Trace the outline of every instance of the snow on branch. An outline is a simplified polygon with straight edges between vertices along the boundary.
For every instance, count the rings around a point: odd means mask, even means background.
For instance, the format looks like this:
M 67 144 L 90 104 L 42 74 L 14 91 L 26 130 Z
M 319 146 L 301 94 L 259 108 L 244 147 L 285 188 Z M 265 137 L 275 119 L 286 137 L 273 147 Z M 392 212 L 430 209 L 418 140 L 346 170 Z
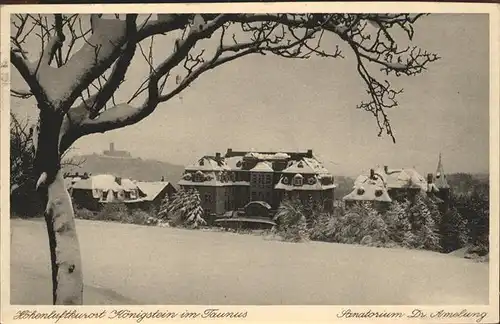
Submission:
M 357 72 L 365 84 L 369 99 L 357 107 L 373 113 L 381 136 L 383 130 L 394 139 L 394 134 L 386 110 L 397 106 L 397 95 L 403 91 L 393 88 L 390 81 L 384 79 L 384 74 L 394 76 L 420 74 L 439 57 L 410 44 L 414 34 L 414 24 L 423 14 L 343 14 L 305 13 L 301 14 L 259 13 L 254 14 L 158 14 L 155 21 L 150 15 L 141 23 L 136 22 L 137 15 L 127 15 L 125 20 L 104 18 L 98 15 L 91 15 L 91 31 L 83 31 L 77 16 L 54 16 L 54 22 L 51 26 L 39 18 L 44 57 L 34 74 L 23 50 L 23 36 L 19 35 L 12 39 L 12 62 L 29 84 L 31 92 L 39 101 L 45 91 L 49 100 L 58 99 L 66 109 L 65 126 L 61 139 L 61 148 L 67 147 L 80 136 L 97 132 L 103 132 L 133 124 L 151 114 L 161 102 L 167 101 L 181 93 L 205 72 L 227 63 L 251 54 L 271 54 L 286 58 L 307 59 L 314 55 L 331 59 L 344 57 L 346 49 L 352 51 L 357 63 Z M 129 100 L 120 104 L 115 103 L 114 94 L 125 79 L 129 67 L 137 53 L 136 47 L 147 63 L 146 78 Z M 153 39 L 155 35 L 168 34 L 176 31 L 184 31 L 182 37 L 175 39 L 171 55 L 163 56 L 158 65 L 153 62 Z M 65 39 L 71 49 L 77 40 L 84 40 L 83 46 L 71 56 L 59 54 L 59 43 L 51 43 L 50 39 Z M 221 37 L 213 51 L 203 46 L 203 39 Z M 175 85 L 166 85 L 167 80 L 180 68 L 184 77 L 175 75 Z M 144 103 L 131 105 L 131 101 L 146 93 Z M 141 41 L 151 38 L 148 54 L 144 49 Z M 24 19 L 19 19 L 18 25 L 24 28 L 28 25 Z M 51 57 L 55 57 L 57 68 L 50 65 Z M 80 95 L 83 100 L 80 105 L 73 105 Z M 407 39 L 401 42 L 398 28 Z M 74 31 L 79 24 L 81 30 L 79 34 Z M 372 68 L 379 69 L 383 73 L 374 73 Z M 239 40 L 235 28 L 244 39 Z M 64 27 L 72 32 L 61 33 Z M 113 105 L 107 108 L 111 100 Z M 90 93 L 93 86 L 95 93 Z

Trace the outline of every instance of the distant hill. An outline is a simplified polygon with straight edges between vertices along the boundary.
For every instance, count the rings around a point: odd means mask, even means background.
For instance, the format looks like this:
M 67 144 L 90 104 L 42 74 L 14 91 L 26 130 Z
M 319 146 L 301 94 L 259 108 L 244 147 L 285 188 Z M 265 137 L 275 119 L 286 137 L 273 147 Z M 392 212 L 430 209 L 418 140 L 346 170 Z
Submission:
M 94 174 L 107 173 L 126 178 L 142 181 L 159 181 L 162 177 L 176 186 L 184 171 L 184 167 L 182 166 L 155 160 L 147 160 L 139 158 L 129 157 L 113 157 L 100 154 L 91 154 L 87 155 L 79 155 L 72 157 L 75 161 L 83 161 L 79 167 L 65 167 L 64 172 L 77 172 L 82 173 L 86 172 Z

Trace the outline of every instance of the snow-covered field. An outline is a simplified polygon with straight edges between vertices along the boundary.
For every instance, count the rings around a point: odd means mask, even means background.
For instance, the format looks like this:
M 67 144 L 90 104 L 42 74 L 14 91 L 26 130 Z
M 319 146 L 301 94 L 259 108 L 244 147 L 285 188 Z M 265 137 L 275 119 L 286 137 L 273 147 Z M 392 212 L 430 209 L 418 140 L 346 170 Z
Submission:
M 258 236 L 150 227 L 78 220 L 77 225 L 83 257 L 85 289 L 84 304 L 250 304 L 258 305 L 281 304 L 486 304 L 488 296 L 488 264 L 430 252 L 398 249 L 384 249 L 314 242 L 294 244 L 268 240 Z M 43 220 L 12 220 L 11 279 L 11 303 L 16 304 L 51 304 L 51 289 L 48 244 Z

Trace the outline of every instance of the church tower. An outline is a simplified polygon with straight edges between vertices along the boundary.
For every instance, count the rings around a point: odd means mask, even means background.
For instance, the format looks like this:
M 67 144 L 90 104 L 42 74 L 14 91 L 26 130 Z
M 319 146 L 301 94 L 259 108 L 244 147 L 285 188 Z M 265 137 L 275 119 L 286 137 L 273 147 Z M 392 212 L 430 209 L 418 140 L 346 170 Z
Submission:
M 443 199 L 443 211 L 446 211 L 448 209 L 450 194 L 450 187 L 447 181 L 442 161 L 442 156 L 440 152 L 435 177 L 435 184 L 439 191 L 437 195 L 442 201 Z

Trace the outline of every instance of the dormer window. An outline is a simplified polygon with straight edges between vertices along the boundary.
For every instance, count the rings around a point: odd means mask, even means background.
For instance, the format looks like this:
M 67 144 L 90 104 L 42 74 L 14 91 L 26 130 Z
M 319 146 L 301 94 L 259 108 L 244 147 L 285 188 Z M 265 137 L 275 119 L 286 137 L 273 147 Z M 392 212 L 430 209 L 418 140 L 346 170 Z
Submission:
M 358 188 L 357 190 L 357 194 L 359 195 L 363 195 L 365 192 L 366 191 L 362 188 Z
M 303 177 L 299 174 L 298 174 L 294 177 L 293 182 L 293 184 L 296 186 L 302 186 L 303 184 Z
M 183 175 L 183 179 L 189 181 L 192 179 L 192 175 L 189 173 L 187 173 Z
M 299 162 L 297 166 L 300 168 L 303 168 L 304 166 L 302 161 L 300 162 Z
M 375 192 L 375 196 L 378 197 L 382 196 L 383 192 L 382 189 L 376 189 Z
M 286 185 L 290 182 L 289 181 L 287 177 L 283 177 L 282 182 L 282 183 Z
M 203 172 L 197 171 L 195 175 L 195 182 L 203 182 L 204 180 L 204 174 L 202 173 Z
M 242 161 L 238 161 L 236 164 L 236 167 L 240 168 L 242 165 Z
M 308 184 L 310 185 L 314 185 L 316 182 L 316 178 L 314 177 L 310 177 L 308 180 Z
M 202 159 L 199 160 L 199 165 L 202 166 L 204 166 L 204 160 Z

